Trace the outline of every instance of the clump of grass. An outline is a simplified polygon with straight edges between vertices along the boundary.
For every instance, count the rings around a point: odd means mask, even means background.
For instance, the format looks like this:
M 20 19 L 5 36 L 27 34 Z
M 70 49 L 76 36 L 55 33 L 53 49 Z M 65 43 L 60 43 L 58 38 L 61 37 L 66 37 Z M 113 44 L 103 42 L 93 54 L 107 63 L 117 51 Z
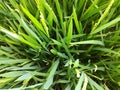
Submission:
M 120 50 L 119 36 L 120 30 L 119 23 L 120 19 L 119 12 L 120 5 L 119 0 L 106 0 L 108 1 L 100 0 L 5 0 L 0 1 L 0 63 L 0 89 L 21 90 L 29 90 L 27 89 L 36 90 L 100 90 L 119 89 L 120 83 L 120 77 L 119 79 L 120 72 L 119 63 L 120 55 L 119 48 Z

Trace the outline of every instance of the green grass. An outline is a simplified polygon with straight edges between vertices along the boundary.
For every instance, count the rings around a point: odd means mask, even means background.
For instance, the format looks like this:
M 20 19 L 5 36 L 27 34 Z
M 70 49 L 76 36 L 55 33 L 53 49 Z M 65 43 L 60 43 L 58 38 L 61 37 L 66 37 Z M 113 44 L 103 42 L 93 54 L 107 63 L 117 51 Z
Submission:
M 120 22 L 119 24 L 120 18 L 120 4 L 119 0 L 58 0 L 1 0 L 0 3 L 0 90 L 62 90 L 119 90 L 120 88 L 120 42 L 119 44 L 120 38 Z

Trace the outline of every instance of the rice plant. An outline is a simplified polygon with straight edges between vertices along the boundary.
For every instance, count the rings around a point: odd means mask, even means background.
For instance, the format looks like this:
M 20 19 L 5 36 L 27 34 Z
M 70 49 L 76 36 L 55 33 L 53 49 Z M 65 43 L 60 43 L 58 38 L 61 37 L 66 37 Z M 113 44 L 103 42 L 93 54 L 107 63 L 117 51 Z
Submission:
M 120 18 L 119 14 L 120 4 L 119 0 L 0 0 L 0 90 L 119 90 L 120 88 L 120 52 L 120 35 Z

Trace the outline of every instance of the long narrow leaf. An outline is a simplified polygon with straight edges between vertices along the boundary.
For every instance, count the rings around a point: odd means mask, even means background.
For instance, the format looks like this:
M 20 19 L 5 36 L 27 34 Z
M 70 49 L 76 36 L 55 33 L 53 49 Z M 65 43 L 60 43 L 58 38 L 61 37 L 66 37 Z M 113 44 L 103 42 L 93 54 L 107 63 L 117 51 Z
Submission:
M 89 40 L 85 41 L 75 42 L 71 43 L 71 46 L 74 45 L 87 44 L 92 44 L 104 46 L 104 43 L 102 41 L 94 40 Z
M 50 89 L 48 88 L 52 85 L 54 76 L 57 68 L 59 64 L 59 60 L 58 59 L 55 63 L 54 61 L 53 67 L 52 65 L 51 70 L 48 77 L 47 78 L 47 79 L 44 85 L 44 89 Z
M 92 35 L 104 30 L 105 29 L 108 27 L 110 27 L 120 21 L 120 17 L 117 17 L 117 18 L 111 21 L 110 22 L 99 27 L 90 33 Z
M 75 90 L 81 90 L 82 88 L 82 87 L 84 80 L 84 73 L 81 73 L 81 75 L 78 82 L 76 88 L 75 86 Z

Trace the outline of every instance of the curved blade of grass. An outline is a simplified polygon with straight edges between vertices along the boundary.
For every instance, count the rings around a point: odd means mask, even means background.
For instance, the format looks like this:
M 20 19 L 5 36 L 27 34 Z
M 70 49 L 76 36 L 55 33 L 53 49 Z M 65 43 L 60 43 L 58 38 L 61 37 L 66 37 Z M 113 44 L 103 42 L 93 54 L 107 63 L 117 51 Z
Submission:
M 84 81 L 83 85 L 82 90 L 87 90 L 88 80 L 87 76 L 86 75 L 85 73 L 84 77 Z
M 52 54 L 53 52 L 53 54 L 58 56 L 62 58 L 68 59 L 68 57 L 63 53 L 56 51 L 58 50 L 50 49 L 52 50 L 50 50 Z
M 32 75 L 29 73 L 25 73 L 27 74 L 24 74 L 15 80 L 16 81 L 24 81 L 24 80 L 32 78 Z
M 73 12 L 72 15 L 73 13 L 73 18 L 78 32 L 80 34 L 82 31 L 82 26 L 81 28 L 77 17 L 77 16 L 74 6 L 73 8 Z
M 75 88 L 75 90 L 81 90 L 82 85 L 84 81 L 84 74 L 83 71 L 79 79 L 78 83 Z
M 28 25 L 23 19 L 22 17 L 20 20 L 22 25 L 26 31 L 30 36 L 35 38 L 38 39 L 40 38 L 33 32 L 35 31 L 32 31 L 32 30 Z
M 98 90 L 105 90 L 103 88 L 94 81 L 89 77 L 88 78 L 89 83 L 93 86 Z
M 66 41 L 68 45 L 71 43 L 72 39 L 73 27 L 73 22 L 71 17 L 70 20 L 70 21 L 68 29 L 67 38 L 66 37 L 67 40 Z
M 36 87 L 40 87 L 43 83 L 36 83 L 38 84 L 31 85 L 27 87 L 21 87 L 17 88 L 5 89 L 0 89 L 3 90 L 21 90 L 32 89 L 32 90 L 36 88 Z M 36 90 L 38 90 L 37 88 Z
M 50 68 L 51 70 L 48 76 L 43 88 L 46 89 L 50 89 L 48 88 L 52 85 L 54 76 L 57 68 L 59 64 L 59 60 L 57 60 L 57 61 L 53 63 L 52 67 Z
M 0 26 L 0 31 L 5 33 L 13 37 L 14 37 L 14 38 L 19 40 L 19 36 L 16 34 L 11 32 Z
M 62 9 L 60 7 L 59 1 L 58 0 L 54 0 L 56 5 L 57 11 L 60 19 L 60 23 L 63 30 L 63 20 Z
M 43 27 L 39 21 L 26 9 L 21 5 L 21 7 L 23 11 L 30 19 L 34 24 L 42 36 L 44 40 L 45 39 L 47 41 L 49 41 L 48 37 L 49 37 L 46 32 L 43 28 Z
M 106 16 L 108 13 L 114 2 L 114 0 L 111 0 L 110 3 L 104 12 L 101 16 L 97 23 L 94 24 L 96 25 L 94 25 L 92 30 L 93 32 L 100 23 Z
M 86 40 L 88 41 L 83 41 L 70 43 L 72 47 L 74 45 L 87 44 L 92 44 L 104 46 L 104 43 L 102 41 L 94 40 Z
M 56 45 L 62 47 L 62 43 L 54 39 L 52 39 L 53 43 L 53 46 L 55 44 Z
M 11 65 L 9 64 L 13 65 L 12 64 L 22 63 L 28 61 L 27 59 L 14 59 L 4 58 L 0 58 L 0 64 Z
M 107 48 L 103 48 L 97 47 L 95 48 L 93 48 L 93 50 L 97 50 L 102 51 L 108 53 L 114 54 L 118 54 L 120 53 L 113 50 Z
M 106 24 L 103 25 L 99 27 L 93 31 L 92 30 L 90 34 L 92 35 L 97 33 L 109 27 L 110 27 L 120 21 L 120 16 L 115 19 L 111 21 Z
M 0 75 L 2 77 L 17 77 L 22 75 L 26 73 L 23 71 L 10 71 L 12 72 L 8 72 L 1 74 Z
M 71 60 L 74 60 L 73 56 L 71 55 L 70 51 L 65 43 L 65 42 L 60 35 L 59 35 L 61 39 L 62 44 L 66 52 Z
M 8 83 L 10 81 L 14 79 L 12 78 L 4 78 L 0 80 L 0 84 L 4 83 Z
M 5 33 L 5 34 L 9 35 L 15 39 L 16 39 L 30 46 L 34 48 L 40 48 L 40 46 L 37 46 L 31 42 L 30 42 L 26 40 L 22 37 L 12 32 L 11 32 L 0 26 L 0 31 Z

